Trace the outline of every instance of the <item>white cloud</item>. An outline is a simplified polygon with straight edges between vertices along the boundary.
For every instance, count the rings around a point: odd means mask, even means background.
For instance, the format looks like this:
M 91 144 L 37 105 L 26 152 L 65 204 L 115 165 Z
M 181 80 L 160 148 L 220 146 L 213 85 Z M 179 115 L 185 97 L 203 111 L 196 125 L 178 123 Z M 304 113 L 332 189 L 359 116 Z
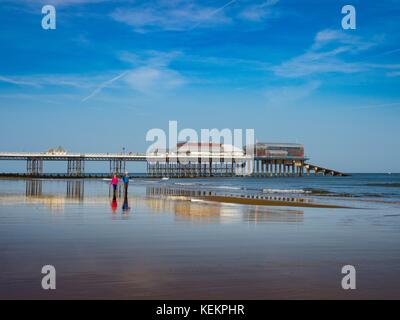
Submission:
M 166 51 L 149 50 L 145 51 L 139 51 L 135 52 L 125 51 L 121 51 L 117 53 L 117 57 L 122 61 L 126 62 L 133 66 L 142 66 L 150 64 L 154 66 L 166 66 L 170 64 L 174 60 L 183 55 L 183 53 L 179 51 Z
M 131 68 L 108 80 L 104 81 L 93 90 L 91 94 L 90 94 L 81 101 L 84 102 L 98 94 L 104 89 L 110 86 L 121 79 L 127 86 L 136 91 L 146 94 L 157 94 L 176 89 L 187 82 L 184 76 L 169 67 L 169 64 L 177 57 L 181 55 L 179 51 L 163 52 L 154 50 L 139 53 L 121 52 L 117 55 L 121 60 L 129 63 L 135 68 Z
M 282 86 L 270 88 L 265 91 L 265 95 L 268 105 L 275 106 L 279 106 L 287 104 L 291 104 L 300 100 L 304 99 L 309 96 L 319 88 L 322 82 L 316 81 L 311 81 L 304 84 L 298 85 L 286 86 Z
M 273 70 L 278 76 L 287 77 L 299 77 L 324 73 L 354 73 L 368 70 L 369 66 L 365 63 L 353 62 L 346 62 L 342 57 L 347 54 L 354 54 L 360 51 L 366 50 L 376 44 L 373 42 L 366 42 L 358 37 L 347 34 L 343 31 L 326 29 L 319 32 L 315 36 L 314 41 L 310 48 L 303 54 L 293 58 L 273 68 Z
M 317 33 L 314 39 L 314 42 L 312 46 L 313 50 L 318 49 L 330 44 L 341 45 L 345 45 L 348 51 L 356 52 L 368 49 L 376 44 L 374 41 L 364 41 L 359 37 L 348 33 L 342 30 L 325 29 Z
M 112 76 L 110 73 L 89 75 L 82 74 L 60 75 L 56 74 L 48 75 L 12 76 L 4 75 L 0 75 L 0 82 L 6 83 L 17 86 L 28 87 L 32 87 L 36 94 L 51 87 L 57 88 L 57 90 L 62 90 L 66 88 L 73 89 L 79 94 L 86 90 L 86 96 L 80 100 L 84 102 L 94 97 L 107 88 L 114 88 L 125 90 L 133 90 L 147 94 L 157 94 L 176 89 L 188 82 L 184 76 L 169 66 L 173 60 L 182 55 L 179 51 L 164 52 L 152 50 L 138 53 L 120 52 L 118 56 L 121 60 L 129 63 L 131 65 L 124 71 L 114 71 Z
M 145 32 L 157 30 L 179 31 L 190 30 L 199 26 L 208 27 L 218 25 L 222 25 L 231 23 L 231 18 L 227 17 L 223 10 L 228 5 L 233 4 L 236 0 L 227 2 L 223 7 L 215 7 L 205 6 L 194 3 L 190 3 L 186 1 L 159 1 L 155 3 L 149 3 L 133 8 L 117 8 L 110 16 L 115 20 L 127 24 L 133 27 L 134 31 L 139 32 Z
M 272 7 L 276 5 L 279 1 L 280 0 L 269 0 L 258 4 L 254 4 L 247 6 L 240 12 L 239 17 L 239 18 L 250 21 L 257 22 L 261 21 L 268 17 L 270 17 L 275 13 L 272 9 Z
M 120 52 L 118 57 L 122 60 L 128 62 L 136 68 L 131 69 L 124 78 L 126 84 L 138 92 L 149 94 L 147 93 L 155 94 L 175 89 L 185 84 L 187 81 L 185 77 L 177 71 L 172 69 L 170 65 L 176 58 L 183 56 L 183 53 L 179 51 L 170 51 L 166 52 L 153 50 L 133 53 L 127 52 Z
M 167 68 L 147 66 L 148 67 L 140 67 L 128 73 L 124 79 L 126 83 L 136 90 L 148 94 L 156 94 L 167 91 L 175 89 L 181 86 L 186 82 L 184 78 L 177 72 L 173 70 Z
M 395 77 L 400 76 L 400 70 L 399 71 L 395 71 L 389 72 L 386 74 L 391 77 Z
M 146 32 L 163 30 L 172 31 L 188 31 L 199 27 L 205 28 L 228 25 L 232 24 L 238 20 L 244 20 L 252 22 L 258 22 L 270 17 L 274 16 L 276 12 L 273 8 L 280 0 L 268 0 L 256 3 L 250 1 L 226 0 L 225 3 L 218 1 L 219 6 L 201 4 L 201 1 L 188 1 L 180 0 L 168 1 L 156 0 L 154 1 L 149 1 L 144 4 L 133 7 L 122 7 L 118 8 L 111 13 L 111 17 L 115 20 L 126 24 L 132 27 L 135 32 L 145 33 Z
M 343 73 L 347 74 L 364 71 L 367 69 L 364 65 L 356 63 L 348 63 L 336 57 L 343 50 L 339 48 L 334 50 L 326 52 L 308 52 L 283 63 L 278 66 L 273 68 L 274 72 L 279 76 L 293 78 L 306 76 L 315 74 L 330 73 Z

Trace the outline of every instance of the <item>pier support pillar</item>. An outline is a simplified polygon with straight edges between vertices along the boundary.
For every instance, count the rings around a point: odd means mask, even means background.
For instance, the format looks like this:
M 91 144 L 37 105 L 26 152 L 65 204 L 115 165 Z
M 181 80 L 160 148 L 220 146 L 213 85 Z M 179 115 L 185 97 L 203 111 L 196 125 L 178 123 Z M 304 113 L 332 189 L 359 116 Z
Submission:
M 43 173 L 43 159 L 29 158 L 27 160 L 27 174 L 35 176 L 36 175 L 42 175 Z
M 114 174 L 119 175 L 126 171 L 126 162 L 125 160 L 113 159 L 114 160 L 110 160 L 110 174 L 112 175 Z
M 84 170 L 85 164 L 84 159 L 80 158 L 78 159 L 72 159 L 67 161 L 67 175 L 72 176 L 81 176 L 83 173 L 84 175 Z

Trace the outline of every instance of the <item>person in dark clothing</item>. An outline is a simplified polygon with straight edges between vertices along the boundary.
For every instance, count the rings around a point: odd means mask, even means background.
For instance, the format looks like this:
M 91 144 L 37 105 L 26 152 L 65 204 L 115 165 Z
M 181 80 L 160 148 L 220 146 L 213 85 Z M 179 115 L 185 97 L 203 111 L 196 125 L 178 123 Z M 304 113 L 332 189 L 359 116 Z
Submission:
M 129 177 L 128 172 L 125 172 L 125 174 L 122 179 L 124 184 L 124 187 L 125 195 L 127 195 L 129 183 Z
M 130 210 L 128 202 L 128 195 L 129 177 L 128 172 L 125 172 L 125 174 L 122 179 L 122 180 L 124 184 L 124 200 L 122 208 L 122 210 L 126 213 Z

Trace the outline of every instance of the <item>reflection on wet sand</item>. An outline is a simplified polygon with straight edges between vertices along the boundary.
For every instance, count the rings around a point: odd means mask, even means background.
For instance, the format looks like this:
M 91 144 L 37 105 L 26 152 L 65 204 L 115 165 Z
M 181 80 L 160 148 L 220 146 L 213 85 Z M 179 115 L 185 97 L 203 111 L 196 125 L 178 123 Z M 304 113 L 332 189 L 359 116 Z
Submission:
M 25 187 L 25 194 L 19 193 L 0 193 L 0 201 L 4 203 L 30 203 L 43 204 L 52 211 L 63 211 L 66 204 L 95 204 L 100 205 L 108 203 L 113 207 L 118 208 L 118 200 L 119 192 L 117 189 L 117 196 L 111 201 L 104 193 L 96 195 L 97 194 L 87 195 L 85 193 L 85 184 L 84 180 L 51 181 L 40 179 L 30 179 L 24 181 Z M 130 208 L 129 206 L 128 195 L 124 196 L 122 206 L 123 210 L 127 212 Z
M 173 212 L 177 218 L 182 219 L 205 223 L 226 223 L 243 221 L 246 222 L 303 222 L 303 210 L 285 209 L 278 209 L 261 206 L 247 206 L 232 204 L 199 200 L 195 198 L 206 191 L 183 190 L 150 186 L 146 188 L 147 199 L 143 202 L 154 212 Z
M 43 193 L 43 185 L 44 181 L 37 179 L 31 179 L 25 181 L 25 198 L 17 202 L 26 201 L 40 203 L 44 204 L 53 211 L 59 212 L 64 210 L 66 200 L 71 201 L 75 203 L 77 202 L 81 203 L 84 199 L 84 180 L 72 180 L 66 182 L 66 195 Z
M 118 205 L 117 198 L 117 188 L 112 187 L 110 183 L 109 188 L 109 194 L 113 193 L 112 194 L 111 207 L 112 212 L 115 213 L 116 213 Z
M 32 179 L 34 180 L 27 180 L 26 183 L 26 196 L 28 197 L 30 196 L 37 197 L 42 195 L 42 180 L 38 180 Z
M 84 197 L 84 180 L 70 180 L 66 182 L 66 198 L 69 199 L 78 200 L 83 201 Z M 43 193 L 43 180 L 31 179 L 33 180 L 26 180 L 26 193 L 25 193 L 27 197 L 35 197 L 39 198 L 45 196 Z
M 129 212 L 131 208 L 129 206 L 128 200 L 128 196 L 127 191 L 124 196 L 124 200 L 123 202 L 122 209 L 124 213 L 128 213 Z
M 113 213 L 116 213 L 118 205 L 116 198 L 113 198 L 111 202 L 111 209 Z
M 54 195 L 43 194 L 43 181 L 41 180 L 31 179 L 33 180 L 26 180 L 26 201 L 33 202 L 37 203 L 37 202 L 41 203 L 45 205 L 53 212 L 63 212 L 65 203 L 65 198 Z
M 177 220 L 187 220 L 198 223 L 216 223 L 251 222 L 255 223 L 262 222 L 303 222 L 303 210 L 251 205 L 233 204 L 215 201 L 209 201 L 203 196 L 215 196 L 213 192 L 201 190 L 188 190 L 180 188 L 174 188 L 163 186 L 146 186 L 146 197 L 134 193 L 130 195 L 119 188 L 114 193 L 110 187 L 109 192 L 109 198 L 105 195 L 85 195 L 84 180 L 66 180 L 57 191 L 51 189 L 47 190 L 46 183 L 50 183 L 45 180 L 30 179 L 25 182 L 25 196 L 8 194 L 0 196 L 2 201 L 22 203 L 26 202 L 43 204 L 53 212 L 63 212 L 66 204 L 93 204 L 100 205 L 108 203 L 111 212 L 115 214 L 121 209 L 123 218 L 127 218 L 131 208 L 128 203 L 133 200 L 135 205 L 144 206 L 152 210 L 149 212 L 166 213 L 173 213 Z
M 82 180 L 73 180 L 71 181 L 67 181 L 67 198 L 70 199 L 76 199 L 82 202 L 84 198 L 84 181 Z
M 272 206 L 278 206 L 283 207 L 287 206 L 292 207 L 304 207 L 327 208 L 345 208 L 347 207 L 332 204 L 314 203 L 312 199 L 307 199 L 300 197 L 271 196 L 260 194 L 243 194 L 225 193 L 206 190 L 187 189 L 179 188 L 172 188 L 168 186 L 151 186 L 146 189 L 146 195 L 160 196 L 158 195 L 167 196 L 189 197 L 191 198 L 217 202 L 247 205 Z
M 122 206 L 122 211 L 125 216 L 127 216 L 131 208 L 129 207 L 128 194 L 128 190 L 126 189 L 125 188 L 123 192 L 121 192 L 121 185 L 119 185 L 116 190 L 111 191 L 111 187 L 109 190 L 109 194 L 113 193 L 112 194 L 112 199 L 110 203 L 111 209 L 113 213 L 116 213 L 117 211 L 118 206 L 118 202 L 117 198 L 120 198 L 122 193 L 124 194 Z
M 244 213 L 243 217 L 243 221 L 259 223 L 264 222 L 303 222 L 304 218 L 304 211 L 302 210 L 287 209 L 265 208 L 259 206 L 255 206 L 253 210 L 248 209 Z
M 205 190 L 189 189 L 179 188 L 167 186 L 148 186 L 146 189 L 146 194 L 149 195 L 177 196 L 192 197 L 198 198 L 215 197 L 223 197 L 240 198 L 258 200 L 280 201 L 282 202 L 305 203 L 310 203 L 311 199 L 308 199 L 296 197 L 274 196 L 265 195 L 259 194 L 237 194 L 220 192 Z

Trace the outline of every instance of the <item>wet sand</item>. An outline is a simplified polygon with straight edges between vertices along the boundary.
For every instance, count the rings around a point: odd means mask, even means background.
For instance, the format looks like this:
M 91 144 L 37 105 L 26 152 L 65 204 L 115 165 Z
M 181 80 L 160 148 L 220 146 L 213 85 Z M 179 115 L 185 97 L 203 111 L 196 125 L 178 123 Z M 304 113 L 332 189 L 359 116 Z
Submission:
M 114 204 L 106 183 L 95 181 L 74 184 L 61 181 L 45 181 L 34 189 L 23 181 L 0 185 L 0 249 L 1 254 L 0 299 L 239 299 L 400 299 L 400 222 L 397 207 L 383 207 L 363 209 L 312 207 L 299 207 L 246 204 L 204 200 L 188 201 L 185 197 L 148 194 L 149 188 L 145 185 L 132 185 L 129 190 L 129 210 L 123 210 L 124 197 L 117 196 Z M 341 288 L 341 267 L 349 263 L 357 268 L 357 290 L 347 292 Z M 41 267 L 48 264 L 54 265 L 57 271 L 57 289 L 52 292 L 41 290 Z

